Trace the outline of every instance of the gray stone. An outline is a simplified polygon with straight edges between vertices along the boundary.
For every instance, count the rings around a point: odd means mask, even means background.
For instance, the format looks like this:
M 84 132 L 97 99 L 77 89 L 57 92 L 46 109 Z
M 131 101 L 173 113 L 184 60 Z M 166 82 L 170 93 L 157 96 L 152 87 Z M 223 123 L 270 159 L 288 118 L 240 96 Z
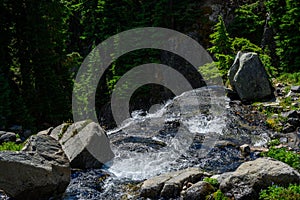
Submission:
M 237 53 L 234 63 L 231 67 L 228 73 L 228 77 L 233 90 L 237 92 L 242 101 L 247 101 L 263 99 L 272 95 L 272 90 L 271 85 L 268 79 L 268 76 L 264 67 L 257 54 L 252 52 L 245 53 L 239 52 Z
M 4 142 L 15 142 L 16 140 L 16 134 L 12 132 L 7 132 L 1 136 L 0 139 L 0 144 L 2 144 Z
M 282 130 L 283 133 L 289 133 L 295 131 L 296 129 L 294 126 L 288 123 L 286 124 L 285 125 Z
M 172 172 L 151 178 L 143 182 L 141 189 L 141 194 L 139 194 L 143 197 L 150 198 L 156 198 L 160 196 L 169 198 L 171 197 L 175 197 L 180 195 L 180 191 L 182 190 L 184 182 L 188 182 L 195 183 L 199 181 L 205 174 L 204 172 L 197 168 L 188 168 L 183 170 Z
M 274 184 L 277 185 L 287 186 L 292 183 L 299 184 L 300 182 L 300 174 L 294 169 L 288 165 L 279 161 L 269 158 L 259 158 L 255 160 L 243 163 L 237 170 L 232 173 L 228 174 L 228 176 L 220 182 L 220 189 L 225 195 L 233 197 L 237 200 L 254 200 L 258 199 L 260 190 L 268 187 Z
M 111 160 L 114 156 L 114 155 L 110 147 L 110 144 L 105 132 L 97 123 L 86 120 L 87 121 L 82 121 L 71 124 L 66 123 L 59 126 L 52 130 L 50 135 L 59 141 L 65 153 L 69 159 L 71 164 L 71 168 L 78 168 L 82 169 L 91 168 L 99 168 L 105 163 Z
M 183 186 L 184 182 L 189 182 L 194 183 L 201 179 L 202 175 L 203 177 L 203 172 L 200 170 L 196 168 L 190 168 L 189 170 L 183 171 L 179 174 L 176 176 L 174 176 L 170 179 L 166 181 L 161 192 L 161 196 L 164 197 L 174 197 L 179 196 L 181 190 Z
M 297 112 L 298 111 L 292 110 L 287 112 L 282 112 L 281 115 L 282 117 L 289 118 L 298 118 L 299 116 Z
M 294 149 L 298 149 L 299 151 L 300 147 L 300 132 L 296 132 L 298 131 L 286 134 L 288 141 L 288 146 Z M 298 130 L 300 129 L 299 127 Z
M 48 199 L 52 197 L 58 197 L 62 195 L 70 182 L 70 176 L 71 172 L 69 162 L 60 145 L 56 140 L 46 135 L 41 136 L 34 136 L 30 137 L 25 146 L 24 151 L 18 152 L 4 151 L 0 152 L 0 189 L 4 190 L 6 194 L 16 199 L 28 200 L 31 199 Z
M 288 118 L 287 122 L 292 125 L 296 127 L 299 127 L 300 125 L 300 119 L 298 118 Z
M 243 144 L 245 145 L 241 145 L 240 148 L 241 154 L 246 157 L 246 156 L 250 155 L 250 150 L 251 152 L 250 147 L 248 144 Z
M 291 91 L 296 93 L 300 93 L 300 86 L 292 86 L 291 89 Z
M 206 196 L 214 192 L 215 190 L 215 189 L 212 185 L 208 183 L 203 181 L 200 181 L 195 184 L 194 184 L 185 191 L 182 194 L 183 200 L 201 200 L 205 199 Z
M 42 131 L 38 132 L 37 135 L 50 135 L 53 129 L 53 127 L 51 127 L 47 129 Z
M 0 131 L 0 137 L 6 133 L 5 131 Z

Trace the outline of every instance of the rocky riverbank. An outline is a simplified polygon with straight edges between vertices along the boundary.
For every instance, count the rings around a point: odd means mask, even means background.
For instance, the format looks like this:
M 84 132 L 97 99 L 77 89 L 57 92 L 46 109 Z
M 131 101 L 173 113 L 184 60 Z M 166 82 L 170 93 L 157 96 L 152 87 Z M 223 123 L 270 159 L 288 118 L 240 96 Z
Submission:
M 12 197 L 19 199 L 48 199 L 52 198 L 73 199 L 203 199 L 217 199 L 218 194 L 224 198 L 244 200 L 258 199 L 260 191 L 272 185 L 287 186 L 291 184 L 300 184 L 300 154 L 300 114 L 299 110 L 300 87 L 276 82 L 273 89 L 256 54 L 239 54 L 230 72 L 231 89 L 217 86 L 204 87 L 186 92 L 176 97 L 152 113 L 141 111 L 134 112 L 132 118 L 125 121 L 121 127 L 106 131 L 96 123 L 89 120 L 73 123 L 64 123 L 60 126 L 42 131 L 28 139 L 20 152 L 0 151 L 0 189 L 5 192 L 0 196 L 3 200 Z M 0 131 L 0 144 L 22 143 L 23 138 L 12 132 Z M 246 74 L 252 81 L 240 78 Z M 226 90 L 231 98 L 225 96 Z M 265 88 L 258 91 L 254 88 Z

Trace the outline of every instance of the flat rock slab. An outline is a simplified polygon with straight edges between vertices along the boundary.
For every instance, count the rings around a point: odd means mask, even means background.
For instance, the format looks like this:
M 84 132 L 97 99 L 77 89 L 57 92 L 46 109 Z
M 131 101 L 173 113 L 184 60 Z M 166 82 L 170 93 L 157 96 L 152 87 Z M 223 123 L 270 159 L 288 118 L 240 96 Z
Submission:
M 206 173 L 197 168 L 188 168 L 183 170 L 160 175 L 149 179 L 145 181 L 144 182 L 141 188 L 141 196 L 144 197 L 150 198 L 163 197 L 175 197 L 180 195 L 180 191 L 181 191 L 184 183 L 187 182 L 195 183 L 199 181 Z

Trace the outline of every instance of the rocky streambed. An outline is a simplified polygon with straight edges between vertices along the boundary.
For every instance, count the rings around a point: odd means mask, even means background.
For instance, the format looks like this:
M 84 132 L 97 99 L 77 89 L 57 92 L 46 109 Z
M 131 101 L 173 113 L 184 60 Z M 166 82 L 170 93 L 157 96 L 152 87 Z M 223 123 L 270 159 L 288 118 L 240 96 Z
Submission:
M 257 199 L 259 189 L 264 188 L 273 183 L 283 185 L 300 182 L 300 176 L 298 172 L 285 164 L 271 159 L 260 158 L 260 152 L 266 150 L 266 144 L 274 134 L 265 124 L 266 117 L 257 111 L 250 105 L 244 105 L 239 101 L 232 101 L 226 97 L 222 87 L 205 87 L 186 92 L 163 105 L 154 112 L 148 113 L 141 111 L 137 111 L 118 128 L 105 132 L 96 123 L 89 121 L 78 122 L 73 124 L 63 124 L 58 127 L 39 133 L 38 135 L 49 135 L 59 141 L 72 167 L 70 182 L 61 198 L 66 199 L 150 199 L 201 199 L 217 189 L 202 180 L 206 177 L 212 177 L 218 179 L 222 191 L 228 196 L 238 199 Z M 94 152 L 106 152 L 104 156 Z M 3 194 L 1 198 L 9 198 Z M 105 163 L 100 169 L 101 163 Z M 297 149 L 297 145 L 293 147 Z
M 71 182 L 66 191 L 64 199 L 142 199 L 148 196 L 143 197 L 141 188 L 144 181 L 157 176 L 188 169 L 198 169 L 202 175 L 198 175 L 197 181 L 213 174 L 219 174 L 235 170 L 244 162 L 256 159 L 262 147 L 269 141 L 269 137 L 272 133 L 265 125 L 265 118 L 249 106 L 243 105 L 238 101 L 230 101 L 224 94 L 223 88 L 217 87 L 203 88 L 187 92 L 177 97 L 153 113 L 146 113 L 141 111 L 133 113 L 133 117 L 124 122 L 123 126 L 107 132 L 115 157 L 112 162 L 108 162 L 103 169 L 95 170 L 77 171 L 73 173 Z M 239 147 L 244 144 L 248 144 L 253 150 L 244 156 Z M 183 181 L 186 185 L 189 179 L 184 177 L 180 187 L 183 188 Z M 173 198 L 180 198 L 180 193 L 178 189 Z M 158 191 L 156 198 L 161 196 Z M 204 170 L 207 174 L 203 175 Z

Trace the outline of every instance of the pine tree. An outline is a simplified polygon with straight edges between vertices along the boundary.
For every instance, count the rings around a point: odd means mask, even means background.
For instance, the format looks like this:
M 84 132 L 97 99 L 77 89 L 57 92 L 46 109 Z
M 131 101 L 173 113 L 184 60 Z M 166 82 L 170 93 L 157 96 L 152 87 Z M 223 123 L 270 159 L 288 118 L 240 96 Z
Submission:
M 225 24 L 221 16 L 219 16 L 218 21 L 214 28 L 214 33 L 210 34 L 211 42 L 213 45 L 212 47 L 208 49 L 214 56 L 217 60 L 216 64 L 217 64 L 218 69 L 220 70 L 224 77 L 225 79 L 226 74 L 231 65 L 234 58 L 233 56 L 234 56 L 233 50 L 231 46 L 232 42 L 232 38 L 230 38 L 228 32 L 227 32 Z

